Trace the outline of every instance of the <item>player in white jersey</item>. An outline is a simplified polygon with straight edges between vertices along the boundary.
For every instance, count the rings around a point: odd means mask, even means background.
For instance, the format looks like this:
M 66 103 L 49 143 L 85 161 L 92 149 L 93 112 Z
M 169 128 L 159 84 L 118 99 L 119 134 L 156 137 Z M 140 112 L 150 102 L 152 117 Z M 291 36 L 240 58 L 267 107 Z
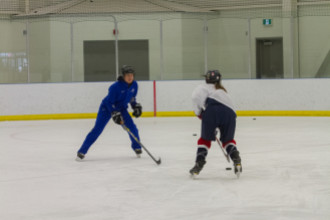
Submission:
M 192 98 L 195 115 L 202 119 L 201 136 L 198 141 L 198 147 L 196 155 L 195 166 L 189 171 L 193 175 L 197 175 L 202 169 L 206 162 L 206 158 L 211 145 L 211 141 L 215 141 L 216 131 L 217 127 L 220 131 L 220 139 L 222 146 L 234 163 L 235 173 L 242 172 L 241 159 L 234 138 L 236 126 L 236 115 L 234 106 L 232 101 L 226 90 L 221 83 L 221 73 L 217 70 L 211 70 L 206 73 L 205 77 L 206 83 L 200 85 L 193 91 Z

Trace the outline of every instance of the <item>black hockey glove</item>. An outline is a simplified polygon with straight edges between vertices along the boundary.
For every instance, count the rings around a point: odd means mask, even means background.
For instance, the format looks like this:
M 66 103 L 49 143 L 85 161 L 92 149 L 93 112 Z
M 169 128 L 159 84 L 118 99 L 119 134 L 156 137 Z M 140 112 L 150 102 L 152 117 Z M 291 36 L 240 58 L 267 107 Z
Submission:
M 142 112 L 142 107 L 139 103 L 135 103 L 137 104 L 133 107 L 133 111 L 134 110 L 132 115 L 136 117 L 137 118 L 141 116 Z
M 120 125 L 124 123 L 121 113 L 119 112 L 114 111 L 113 113 L 112 111 L 112 118 L 115 123 Z

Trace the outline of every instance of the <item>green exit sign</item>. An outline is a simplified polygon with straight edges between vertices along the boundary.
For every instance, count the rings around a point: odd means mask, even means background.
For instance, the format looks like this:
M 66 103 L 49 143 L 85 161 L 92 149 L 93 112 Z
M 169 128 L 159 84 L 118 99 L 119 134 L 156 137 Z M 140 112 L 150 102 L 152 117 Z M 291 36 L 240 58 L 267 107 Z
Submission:
M 272 25 L 272 19 L 263 19 L 263 25 L 267 26 Z

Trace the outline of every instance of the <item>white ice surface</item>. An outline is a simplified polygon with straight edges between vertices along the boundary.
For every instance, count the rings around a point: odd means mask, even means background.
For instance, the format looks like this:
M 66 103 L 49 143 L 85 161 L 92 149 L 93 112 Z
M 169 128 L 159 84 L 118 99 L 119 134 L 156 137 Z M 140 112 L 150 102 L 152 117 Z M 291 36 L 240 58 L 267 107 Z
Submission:
M 140 131 L 141 141 L 155 156 L 162 158 L 162 164 L 158 166 L 144 153 L 141 159 L 136 157 L 130 147 L 128 136 L 119 126 L 111 122 L 91 149 L 83 162 L 75 162 L 76 152 L 94 123 L 94 120 L 73 120 L 0 122 L 0 220 L 103 220 L 116 219 L 170 220 L 174 219 L 201 220 L 266 220 L 275 219 L 286 220 L 315 219 L 330 220 L 330 117 L 257 117 L 255 121 L 250 117 L 239 117 L 237 121 L 236 140 L 242 158 L 243 172 L 238 180 L 232 171 L 225 170 L 228 164 L 214 141 L 205 166 L 197 179 L 191 179 L 187 173 L 194 163 L 197 142 L 201 122 L 196 118 L 140 118 L 135 120 Z

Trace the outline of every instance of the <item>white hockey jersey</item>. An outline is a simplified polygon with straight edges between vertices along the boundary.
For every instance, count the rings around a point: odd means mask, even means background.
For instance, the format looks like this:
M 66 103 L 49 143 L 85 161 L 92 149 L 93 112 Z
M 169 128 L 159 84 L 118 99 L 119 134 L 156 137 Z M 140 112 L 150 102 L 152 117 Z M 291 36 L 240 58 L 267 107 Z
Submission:
M 205 103 L 207 99 L 207 98 L 211 98 L 228 107 L 235 111 L 235 108 L 233 103 L 229 95 L 224 90 L 220 89 L 216 89 L 214 84 L 207 84 L 205 83 L 200 85 L 193 91 L 192 96 L 193 109 L 195 113 L 197 116 L 201 114 L 202 110 L 205 109 Z

